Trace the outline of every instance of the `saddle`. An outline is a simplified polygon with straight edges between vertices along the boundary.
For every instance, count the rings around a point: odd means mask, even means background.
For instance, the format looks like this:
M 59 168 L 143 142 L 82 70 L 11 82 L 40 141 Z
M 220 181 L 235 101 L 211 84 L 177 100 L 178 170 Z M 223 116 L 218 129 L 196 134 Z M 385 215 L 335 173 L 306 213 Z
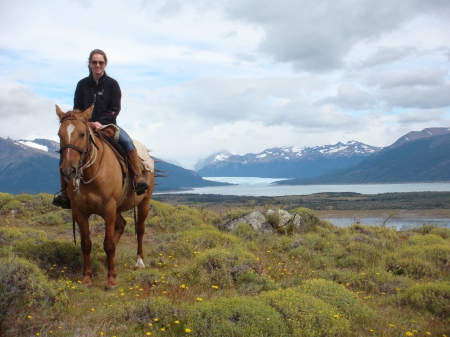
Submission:
M 113 150 L 120 162 L 126 162 L 126 154 L 124 150 L 118 142 L 119 137 L 120 133 L 120 129 L 114 124 L 107 125 L 103 125 L 100 129 L 104 138 Z M 132 139 L 133 143 L 136 148 L 138 156 L 140 159 L 141 168 L 142 172 L 154 172 L 154 160 L 150 157 L 149 152 L 143 144 L 136 140 Z

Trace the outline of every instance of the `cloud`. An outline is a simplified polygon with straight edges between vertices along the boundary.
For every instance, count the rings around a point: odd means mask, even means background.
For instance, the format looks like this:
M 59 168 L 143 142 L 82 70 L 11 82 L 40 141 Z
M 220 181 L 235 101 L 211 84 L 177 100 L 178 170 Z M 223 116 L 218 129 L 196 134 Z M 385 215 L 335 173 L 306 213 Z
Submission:
M 340 68 L 344 65 L 344 58 L 355 44 L 361 41 L 375 38 L 398 28 L 404 23 L 422 14 L 431 12 L 448 11 L 450 6 L 448 2 L 437 0 L 424 2 L 419 0 L 403 1 L 399 2 L 387 0 L 347 1 L 311 0 L 300 1 L 292 0 L 285 0 L 274 2 L 270 0 L 240 0 L 225 2 L 224 7 L 230 17 L 237 20 L 241 20 L 261 26 L 265 35 L 259 46 L 259 51 L 278 62 L 289 63 L 297 70 L 322 72 Z M 378 62 L 382 61 L 379 53 Z
M 398 87 L 426 86 L 443 86 L 447 72 L 446 70 L 436 69 L 430 69 L 425 68 L 421 69 L 413 69 L 393 72 L 387 73 L 381 78 L 381 82 L 380 84 L 382 88 L 386 89 Z
M 380 93 L 380 99 L 384 100 L 388 105 L 403 108 L 414 108 L 429 109 L 444 108 L 450 106 L 450 97 L 449 93 L 450 87 L 450 83 L 446 83 L 441 86 L 421 86 L 407 87 L 403 86 L 390 88 L 389 90 L 382 90 Z
M 403 113 L 398 116 L 398 122 L 401 124 L 412 124 L 414 123 L 424 125 L 427 123 L 436 122 L 441 122 L 444 112 L 440 110 L 434 109 L 429 109 L 427 110 L 411 111 Z
M 373 54 L 370 55 L 367 59 L 363 61 L 359 67 L 360 68 L 372 67 L 380 65 L 388 64 L 397 61 L 399 61 L 415 53 L 416 48 L 409 46 L 393 47 L 379 46 Z
M 314 104 L 319 105 L 331 104 L 336 105 L 345 109 L 356 110 L 366 110 L 371 108 L 376 104 L 376 100 L 374 96 L 360 89 L 352 83 L 344 83 L 339 86 L 337 95 L 333 97 L 329 97 L 319 100 Z

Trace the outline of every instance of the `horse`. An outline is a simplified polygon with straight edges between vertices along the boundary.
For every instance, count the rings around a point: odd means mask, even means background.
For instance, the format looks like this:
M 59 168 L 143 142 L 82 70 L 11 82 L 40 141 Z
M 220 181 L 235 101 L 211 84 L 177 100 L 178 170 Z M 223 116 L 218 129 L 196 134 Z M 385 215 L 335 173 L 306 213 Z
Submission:
M 132 175 L 127 173 L 126 164 L 121 163 L 114 151 L 106 142 L 101 135 L 93 130 L 89 122 L 93 109 L 93 105 L 84 111 L 75 110 L 64 113 L 56 104 L 56 113 L 59 118 L 60 125 L 58 133 L 60 140 L 60 151 L 61 157 L 60 172 L 64 180 L 68 183 L 67 191 L 73 217 L 79 228 L 81 239 L 81 248 L 84 260 L 82 285 L 91 286 L 92 271 L 90 256 L 92 246 L 89 227 L 89 217 L 93 214 L 101 216 L 105 223 L 105 235 L 103 245 L 106 256 L 107 278 L 106 289 L 117 287 L 117 275 L 114 265 L 115 252 L 120 238 L 127 223 L 120 213 L 137 207 L 136 233 L 137 237 L 137 257 L 135 269 L 144 268 L 143 243 L 143 238 L 145 231 L 145 220 L 149 212 L 150 201 L 154 186 L 154 172 L 142 172 L 149 185 L 148 190 L 143 194 L 137 196 L 133 188 Z

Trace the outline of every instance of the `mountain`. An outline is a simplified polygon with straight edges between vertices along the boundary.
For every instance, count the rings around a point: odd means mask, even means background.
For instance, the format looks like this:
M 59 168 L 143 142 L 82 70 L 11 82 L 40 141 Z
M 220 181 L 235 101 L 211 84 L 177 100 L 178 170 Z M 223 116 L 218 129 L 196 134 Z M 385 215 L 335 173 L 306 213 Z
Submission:
M 48 140 L 37 139 L 33 142 L 21 140 L 16 142 L 10 139 L 4 139 L 0 137 L 0 191 L 15 194 L 27 193 L 36 194 L 43 192 L 54 194 L 59 190 L 59 174 L 58 170 L 59 160 L 59 154 L 52 152 L 54 148 L 59 149 L 59 144 Z M 30 146 L 32 142 L 34 146 Z
M 350 141 L 345 144 L 340 142 L 336 144 L 320 146 L 299 148 L 293 147 L 277 147 L 269 149 L 257 154 L 235 155 L 228 152 L 217 152 L 198 162 L 196 166 L 200 167 L 197 171 L 202 177 L 254 177 L 277 178 L 307 178 L 317 176 L 332 170 L 344 168 L 358 164 L 369 156 L 380 151 L 381 148 L 371 146 L 355 141 Z
M 54 151 L 59 150 L 59 143 L 47 139 L 23 140 L 19 140 L 5 139 L 0 137 L 0 192 L 15 194 L 30 193 L 28 194 L 48 193 L 53 194 L 59 191 L 59 154 Z M 165 177 L 157 177 L 155 181 L 155 192 L 162 191 L 176 190 L 208 186 L 228 185 L 229 184 L 205 180 L 192 170 L 187 170 L 178 166 L 167 163 L 155 158 L 155 168 L 164 172 L 159 173 Z
M 401 137 L 394 143 L 369 157 L 363 161 L 351 167 L 326 173 L 320 176 L 308 179 L 297 179 L 277 182 L 277 184 L 286 184 L 290 185 L 301 184 L 352 184 L 375 183 L 397 183 L 450 181 L 450 128 L 429 128 L 418 132 L 411 132 Z

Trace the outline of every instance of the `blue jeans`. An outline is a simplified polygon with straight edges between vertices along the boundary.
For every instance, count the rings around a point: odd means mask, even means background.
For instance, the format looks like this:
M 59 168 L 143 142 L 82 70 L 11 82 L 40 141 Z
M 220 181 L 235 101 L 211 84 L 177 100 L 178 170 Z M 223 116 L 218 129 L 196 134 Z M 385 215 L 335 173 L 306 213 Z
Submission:
M 119 135 L 119 139 L 118 142 L 125 151 L 126 152 L 136 149 L 131 139 L 127 133 L 120 127 L 117 125 L 118 126 L 120 131 Z

